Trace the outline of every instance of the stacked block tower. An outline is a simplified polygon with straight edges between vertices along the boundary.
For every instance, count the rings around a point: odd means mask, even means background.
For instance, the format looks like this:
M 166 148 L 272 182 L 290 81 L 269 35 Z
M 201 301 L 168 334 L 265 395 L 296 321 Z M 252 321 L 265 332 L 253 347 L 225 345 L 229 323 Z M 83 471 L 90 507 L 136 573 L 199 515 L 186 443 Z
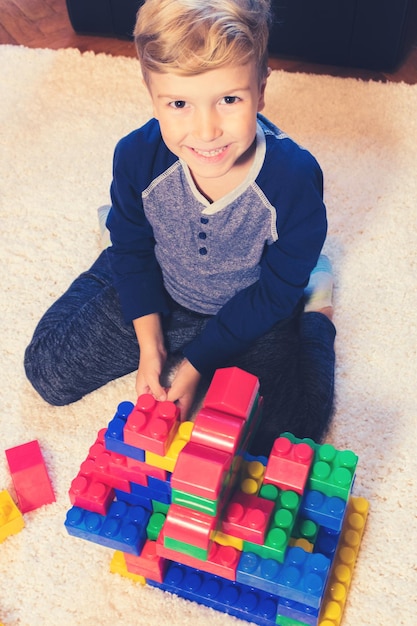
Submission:
M 286 432 L 275 441 L 269 458 L 251 456 L 247 451 L 261 419 L 262 403 L 257 378 L 237 368 L 224 368 L 216 372 L 195 422 L 181 422 L 177 406 L 170 402 L 159 402 L 149 395 L 140 396 L 136 404 L 122 401 L 108 426 L 100 431 L 69 490 L 71 506 L 64 523 L 69 534 L 115 549 L 110 570 L 144 584 L 149 584 L 262 626 L 339 626 L 368 512 L 368 501 L 352 495 L 358 457 L 350 450 L 337 450 L 331 445 L 298 439 Z

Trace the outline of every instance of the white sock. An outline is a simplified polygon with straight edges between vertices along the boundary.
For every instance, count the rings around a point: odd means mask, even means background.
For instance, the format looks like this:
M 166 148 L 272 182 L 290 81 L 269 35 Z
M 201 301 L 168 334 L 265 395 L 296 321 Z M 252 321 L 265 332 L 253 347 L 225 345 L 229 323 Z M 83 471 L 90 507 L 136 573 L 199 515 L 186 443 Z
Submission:
M 326 307 L 332 307 L 333 279 L 332 267 L 329 258 L 325 255 L 320 255 L 317 264 L 311 273 L 309 282 L 304 292 L 305 298 L 305 303 L 304 312 L 319 311 Z
M 97 209 L 99 225 L 100 231 L 101 243 L 103 250 L 111 245 L 110 235 L 108 230 L 106 226 L 106 222 L 108 214 L 110 210 L 110 205 L 103 205 Z

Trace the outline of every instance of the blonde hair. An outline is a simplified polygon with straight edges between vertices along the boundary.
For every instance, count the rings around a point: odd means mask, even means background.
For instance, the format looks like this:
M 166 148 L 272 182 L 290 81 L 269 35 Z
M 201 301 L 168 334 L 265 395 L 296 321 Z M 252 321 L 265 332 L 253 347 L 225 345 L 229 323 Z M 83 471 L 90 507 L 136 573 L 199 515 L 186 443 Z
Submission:
M 160 73 L 171 72 L 188 76 L 197 74 L 229 64 L 243 65 L 251 61 L 255 62 L 261 83 L 268 75 L 268 54 L 267 49 L 270 21 L 270 0 L 147 0 L 138 11 L 134 38 L 145 82 L 149 71 Z

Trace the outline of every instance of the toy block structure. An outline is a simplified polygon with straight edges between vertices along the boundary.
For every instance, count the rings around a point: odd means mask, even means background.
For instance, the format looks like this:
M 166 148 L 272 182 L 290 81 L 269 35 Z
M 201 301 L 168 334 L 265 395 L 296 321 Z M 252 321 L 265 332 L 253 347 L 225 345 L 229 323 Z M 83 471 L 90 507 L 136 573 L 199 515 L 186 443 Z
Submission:
M 7 490 L 0 491 L 0 543 L 4 541 L 7 537 L 19 533 L 24 527 L 25 523 L 22 515 L 12 498 Z
M 107 428 L 99 432 L 69 489 L 70 507 L 65 523 L 68 534 L 115 549 L 110 570 L 140 583 L 152 585 L 261 626 L 340 626 L 343 611 L 368 512 L 368 501 L 352 495 L 358 458 L 353 452 L 284 433 L 275 441 L 270 457 L 252 457 L 247 451 L 262 417 L 262 402 L 257 378 L 237 368 L 225 368 L 217 371 L 194 423 L 181 421 L 176 406 L 170 402 L 159 403 L 149 395 L 139 397 L 137 403 L 121 402 Z
M 55 495 L 38 441 L 36 440 L 6 450 L 5 452 L 18 502 L 19 508 L 22 513 L 28 512 L 47 504 L 55 502 Z

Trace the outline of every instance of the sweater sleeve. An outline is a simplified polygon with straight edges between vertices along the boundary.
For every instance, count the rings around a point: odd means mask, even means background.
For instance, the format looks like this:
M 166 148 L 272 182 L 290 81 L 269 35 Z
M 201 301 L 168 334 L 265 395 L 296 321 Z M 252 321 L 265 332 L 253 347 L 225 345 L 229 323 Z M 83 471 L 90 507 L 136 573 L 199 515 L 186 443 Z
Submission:
M 140 150 L 149 151 L 139 140 L 141 131 L 136 131 L 120 141 L 115 150 L 113 165 L 113 179 L 111 187 L 112 206 L 107 221 L 112 243 L 109 252 L 114 284 L 119 296 L 124 317 L 127 322 L 154 312 L 168 312 L 168 305 L 160 268 L 155 256 L 153 230 L 145 215 L 142 202 L 141 193 L 147 182 L 151 183 L 152 175 L 143 170 L 151 160 L 148 153 L 146 159 L 140 159 Z
M 296 170 L 287 172 L 286 184 L 274 204 L 277 209 L 278 240 L 266 247 L 261 261 L 260 274 L 258 281 L 233 296 L 207 324 L 203 332 L 184 348 L 184 354 L 197 370 L 209 376 L 219 367 L 225 366 L 233 357 L 247 350 L 254 341 L 267 332 L 277 323 L 291 315 L 301 298 L 311 272 L 317 261 L 327 233 L 326 211 L 323 201 L 323 180 L 321 170 L 314 158 L 304 150 Z M 265 189 L 271 188 L 271 182 L 265 180 Z

